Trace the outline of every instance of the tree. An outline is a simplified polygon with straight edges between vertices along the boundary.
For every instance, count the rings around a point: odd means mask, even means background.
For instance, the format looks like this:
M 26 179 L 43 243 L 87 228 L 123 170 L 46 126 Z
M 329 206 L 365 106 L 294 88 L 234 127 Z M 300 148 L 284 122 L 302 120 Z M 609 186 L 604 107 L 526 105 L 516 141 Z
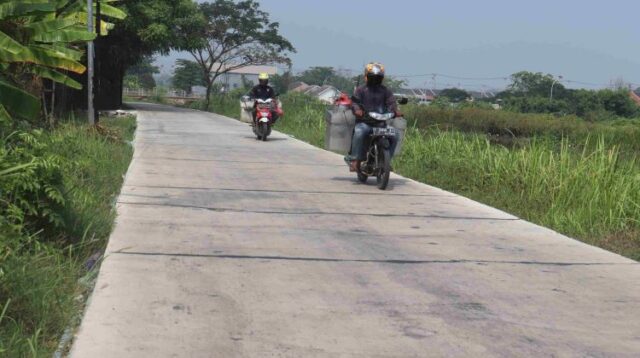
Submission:
M 317 67 L 312 67 L 302 72 L 297 78 L 298 80 L 310 85 L 316 85 L 321 86 L 327 84 L 330 79 L 336 76 L 336 73 L 333 67 L 329 67 L 315 66 Z
M 469 93 L 464 90 L 456 88 L 449 88 L 441 91 L 439 95 L 448 98 L 450 102 L 456 103 L 464 101 L 470 97 Z
M 407 84 L 406 80 L 399 79 L 389 76 L 388 75 L 385 79 L 384 83 L 386 87 L 388 87 L 391 91 L 395 92 L 407 86 Z
M 554 97 L 560 99 L 566 96 L 567 92 L 564 86 L 560 83 L 553 83 L 556 81 L 553 76 L 549 74 L 536 73 L 525 71 L 514 73 L 511 77 L 512 82 L 508 90 L 511 94 L 516 96 L 549 97 L 552 85 L 554 89 Z
M 119 7 L 128 15 L 126 19 L 114 20 L 115 28 L 109 31 L 108 35 L 99 37 L 95 42 L 96 48 L 95 100 L 97 109 L 119 108 L 122 104 L 122 90 L 124 77 L 127 69 L 137 63 L 143 56 L 150 56 L 157 53 L 166 54 L 172 49 L 181 50 L 185 44 L 182 40 L 182 34 L 202 26 L 203 21 L 196 3 L 192 0 L 127 0 L 119 3 Z M 66 109 L 85 108 L 87 102 L 86 91 L 60 91 L 59 97 L 63 97 Z M 81 83 L 86 83 L 86 76 L 74 76 L 75 80 Z M 105 5 L 101 0 L 103 10 Z
M 275 91 L 280 94 L 284 94 L 288 91 L 290 84 L 294 82 L 294 78 L 289 70 L 284 73 L 285 74 L 279 75 L 277 74 L 273 76 L 270 81 Z
M 178 59 L 176 62 L 176 66 L 173 74 L 172 83 L 174 87 L 183 90 L 190 95 L 192 92 L 192 87 L 197 86 L 205 86 L 206 83 L 199 65 L 193 61 L 182 59 Z
M 204 25 L 191 32 L 183 32 L 183 43 L 200 66 L 206 83 L 206 105 L 208 109 L 213 84 L 219 76 L 239 68 L 251 65 L 260 65 L 278 63 L 291 64 L 288 52 L 296 52 L 291 43 L 278 33 L 279 23 L 270 21 L 269 14 L 261 10 L 258 3 L 253 0 L 244 0 L 236 3 L 230 0 L 217 0 L 211 3 L 202 3 L 199 7 L 204 19 Z
M 611 90 L 607 89 L 608 90 L 601 90 L 598 94 L 603 104 L 605 110 L 613 113 L 618 116 L 627 117 L 632 117 L 636 116 L 640 113 L 640 109 L 633 101 L 630 97 L 628 89 Z
M 152 89 L 156 87 L 156 83 L 153 76 L 154 74 L 158 74 L 160 72 L 158 67 L 153 64 L 153 57 L 149 56 L 143 56 L 138 63 L 128 69 L 125 76 L 132 76 L 136 78 L 138 83 L 141 88 L 148 89 Z

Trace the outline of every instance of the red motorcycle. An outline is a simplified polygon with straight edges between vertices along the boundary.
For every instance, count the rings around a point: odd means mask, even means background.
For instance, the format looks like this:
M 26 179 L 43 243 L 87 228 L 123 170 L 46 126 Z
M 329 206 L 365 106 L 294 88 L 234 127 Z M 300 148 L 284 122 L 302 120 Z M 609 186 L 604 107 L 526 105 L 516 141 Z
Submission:
M 256 135 L 258 140 L 266 141 L 268 136 L 271 134 L 271 127 L 274 123 L 274 119 L 273 117 L 274 111 L 280 118 L 283 114 L 282 110 L 277 105 L 277 100 L 271 99 L 256 99 L 254 103 L 255 113 L 253 129 L 254 134 Z

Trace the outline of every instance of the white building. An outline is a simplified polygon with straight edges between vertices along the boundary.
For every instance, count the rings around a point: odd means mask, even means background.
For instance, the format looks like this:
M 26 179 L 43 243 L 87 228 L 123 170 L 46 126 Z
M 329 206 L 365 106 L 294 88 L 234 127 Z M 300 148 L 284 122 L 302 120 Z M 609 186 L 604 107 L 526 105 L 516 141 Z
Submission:
M 311 96 L 315 97 L 319 100 L 327 103 L 332 104 L 336 98 L 340 95 L 340 91 L 334 87 L 330 85 L 319 86 L 317 85 L 308 85 L 302 82 L 296 82 L 290 86 L 290 91 L 302 93 Z
M 243 80 L 254 85 L 258 83 L 258 75 L 261 73 L 266 73 L 272 76 L 278 74 L 278 68 L 275 66 L 248 66 L 232 70 L 220 76 L 215 82 L 224 86 L 225 90 L 231 90 L 239 88 L 243 86 Z

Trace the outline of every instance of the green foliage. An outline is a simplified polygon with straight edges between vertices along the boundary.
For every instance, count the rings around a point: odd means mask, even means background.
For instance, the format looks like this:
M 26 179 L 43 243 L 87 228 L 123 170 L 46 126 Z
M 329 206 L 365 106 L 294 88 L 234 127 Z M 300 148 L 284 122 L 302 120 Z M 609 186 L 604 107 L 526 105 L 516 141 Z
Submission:
M 0 226 L 7 226 L 17 233 L 22 233 L 24 229 L 30 232 L 36 232 L 49 228 L 59 230 L 63 225 L 60 214 L 65 202 L 62 187 L 62 180 L 61 159 L 55 155 L 51 155 L 48 147 L 42 143 L 43 132 L 35 131 L 30 133 L 20 132 L 15 133 L 2 140 L 0 151 L 0 173 L 5 172 L 0 177 L 0 191 L 3 197 L 0 203 Z
M 321 86 L 323 85 L 330 84 L 331 79 L 337 76 L 336 70 L 332 67 L 324 67 L 319 66 L 315 67 L 312 67 L 302 72 L 296 79 L 310 85 L 317 85 Z
M 156 87 L 156 83 L 153 77 L 153 75 L 160 72 L 159 68 L 153 64 L 154 59 L 150 56 L 146 56 L 141 58 L 139 62 L 129 68 L 126 73 L 126 76 L 130 76 L 136 78 L 136 83 L 140 86 L 137 88 L 152 89 Z
M 3 94 L 0 98 L 0 103 L 6 111 L 8 115 L 31 120 L 35 119 L 40 111 L 40 100 L 44 92 L 43 78 L 76 89 L 82 88 L 80 84 L 66 75 L 64 71 L 83 73 L 86 69 L 79 61 L 82 55 L 80 49 L 83 43 L 94 38 L 96 34 L 86 31 L 86 4 L 80 0 L 34 1 L 19 2 L 3 0 L 0 3 L 0 84 Z M 124 18 L 124 14 L 105 3 L 105 15 Z M 112 24 L 104 23 L 105 33 Z
M 399 79 L 395 78 L 392 76 L 386 76 L 384 81 L 384 85 L 394 92 L 404 88 L 408 85 L 407 84 L 406 80 Z
M 508 93 L 516 96 L 545 97 L 549 98 L 552 85 L 556 81 L 552 75 L 540 73 L 534 73 L 526 71 L 522 71 L 511 75 L 512 84 L 509 87 Z M 566 94 L 566 88 L 560 83 L 555 83 L 554 88 L 554 94 L 561 98 L 563 98 Z
M 440 97 L 445 97 L 451 102 L 458 103 L 466 100 L 470 97 L 469 93 L 461 89 L 455 88 L 449 88 L 442 90 L 439 94 Z
M 558 140 L 564 137 L 569 138 L 574 145 L 580 145 L 586 142 L 587 137 L 595 135 L 602 136 L 607 142 L 608 146 L 618 145 L 625 152 L 640 152 L 640 127 L 632 121 L 614 126 L 609 123 L 591 123 L 574 116 L 570 115 L 559 118 L 549 114 L 524 114 L 498 110 L 492 110 L 480 108 L 457 108 L 432 106 L 408 105 L 402 109 L 410 125 L 424 130 L 435 126 L 443 130 L 455 130 L 467 133 L 480 133 L 491 137 L 505 144 L 515 143 L 535 137 L 551 137 Z
M 183 59 L 177 59 L 172 81 L 174 87 L 187 92 L 187 94 L 191 94 L 193 86 L 206 86 L 202 69 L 200 67 L 196 62 Z
M 598 94 L 606 111 L 613 113 L 619 116 L 630 118 L 635 116 L 640 115 L 640 107 L 632 101 L 629 95 L 629 90 L 603 90 L 598 92 Z
M 630 118 L 640 115 L 640 107 L 630 98 L 628 90 L 621 88 L 614 90 L 609 89 L 596 91 L 581 89 L 567 89 L 561 83 L 555 82 L 553 76 L 523 71 L 512 75 L 512 83 L 507 91 L 500 93 L 498 97 L 504 99 L 505 108 L 514 111 L 524 113 L 545 113 L 574 114 L 590 120 L 607 120 L 615 116 Z M 554 88 L 553 101 L 550 98 L 552 84 Z
M 77 280 L 87 273 L 82 264 L 89 255 L 102 248 L 110 232 L 114 217 L 112 203 L 122 183 L 122 179 L 132 155 L 132 149 L 124 140 L 131 140 L 135 122 L 132 117 L 121 119 L 103 119 L 101 130 L 71 122 L 65 123 L 51 131 L 18 132 L 0 137 L 0 355 L 10 357 L 51 356 L 63 331 L 79 311 L 77 296 L 84 292 Z
M 286 71 L 285 73 L 281 75 L 277 74 L 271 77 L 270 82 L 276 92 L 282 95 L 288 92 L 289 86 L 295 81 L 295 77 L 291 73 L 290 71 Z

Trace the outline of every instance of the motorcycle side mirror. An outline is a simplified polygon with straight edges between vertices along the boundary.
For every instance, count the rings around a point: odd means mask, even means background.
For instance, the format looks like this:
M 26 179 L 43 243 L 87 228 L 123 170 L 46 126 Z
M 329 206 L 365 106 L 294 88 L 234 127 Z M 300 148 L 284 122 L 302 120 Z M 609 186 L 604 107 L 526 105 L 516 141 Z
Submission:
M 399 99 L 398 100 L 397 102 L 401 105 L 406 105 L 408 102 L 408 98 L 404 97 L 403 97 Z

